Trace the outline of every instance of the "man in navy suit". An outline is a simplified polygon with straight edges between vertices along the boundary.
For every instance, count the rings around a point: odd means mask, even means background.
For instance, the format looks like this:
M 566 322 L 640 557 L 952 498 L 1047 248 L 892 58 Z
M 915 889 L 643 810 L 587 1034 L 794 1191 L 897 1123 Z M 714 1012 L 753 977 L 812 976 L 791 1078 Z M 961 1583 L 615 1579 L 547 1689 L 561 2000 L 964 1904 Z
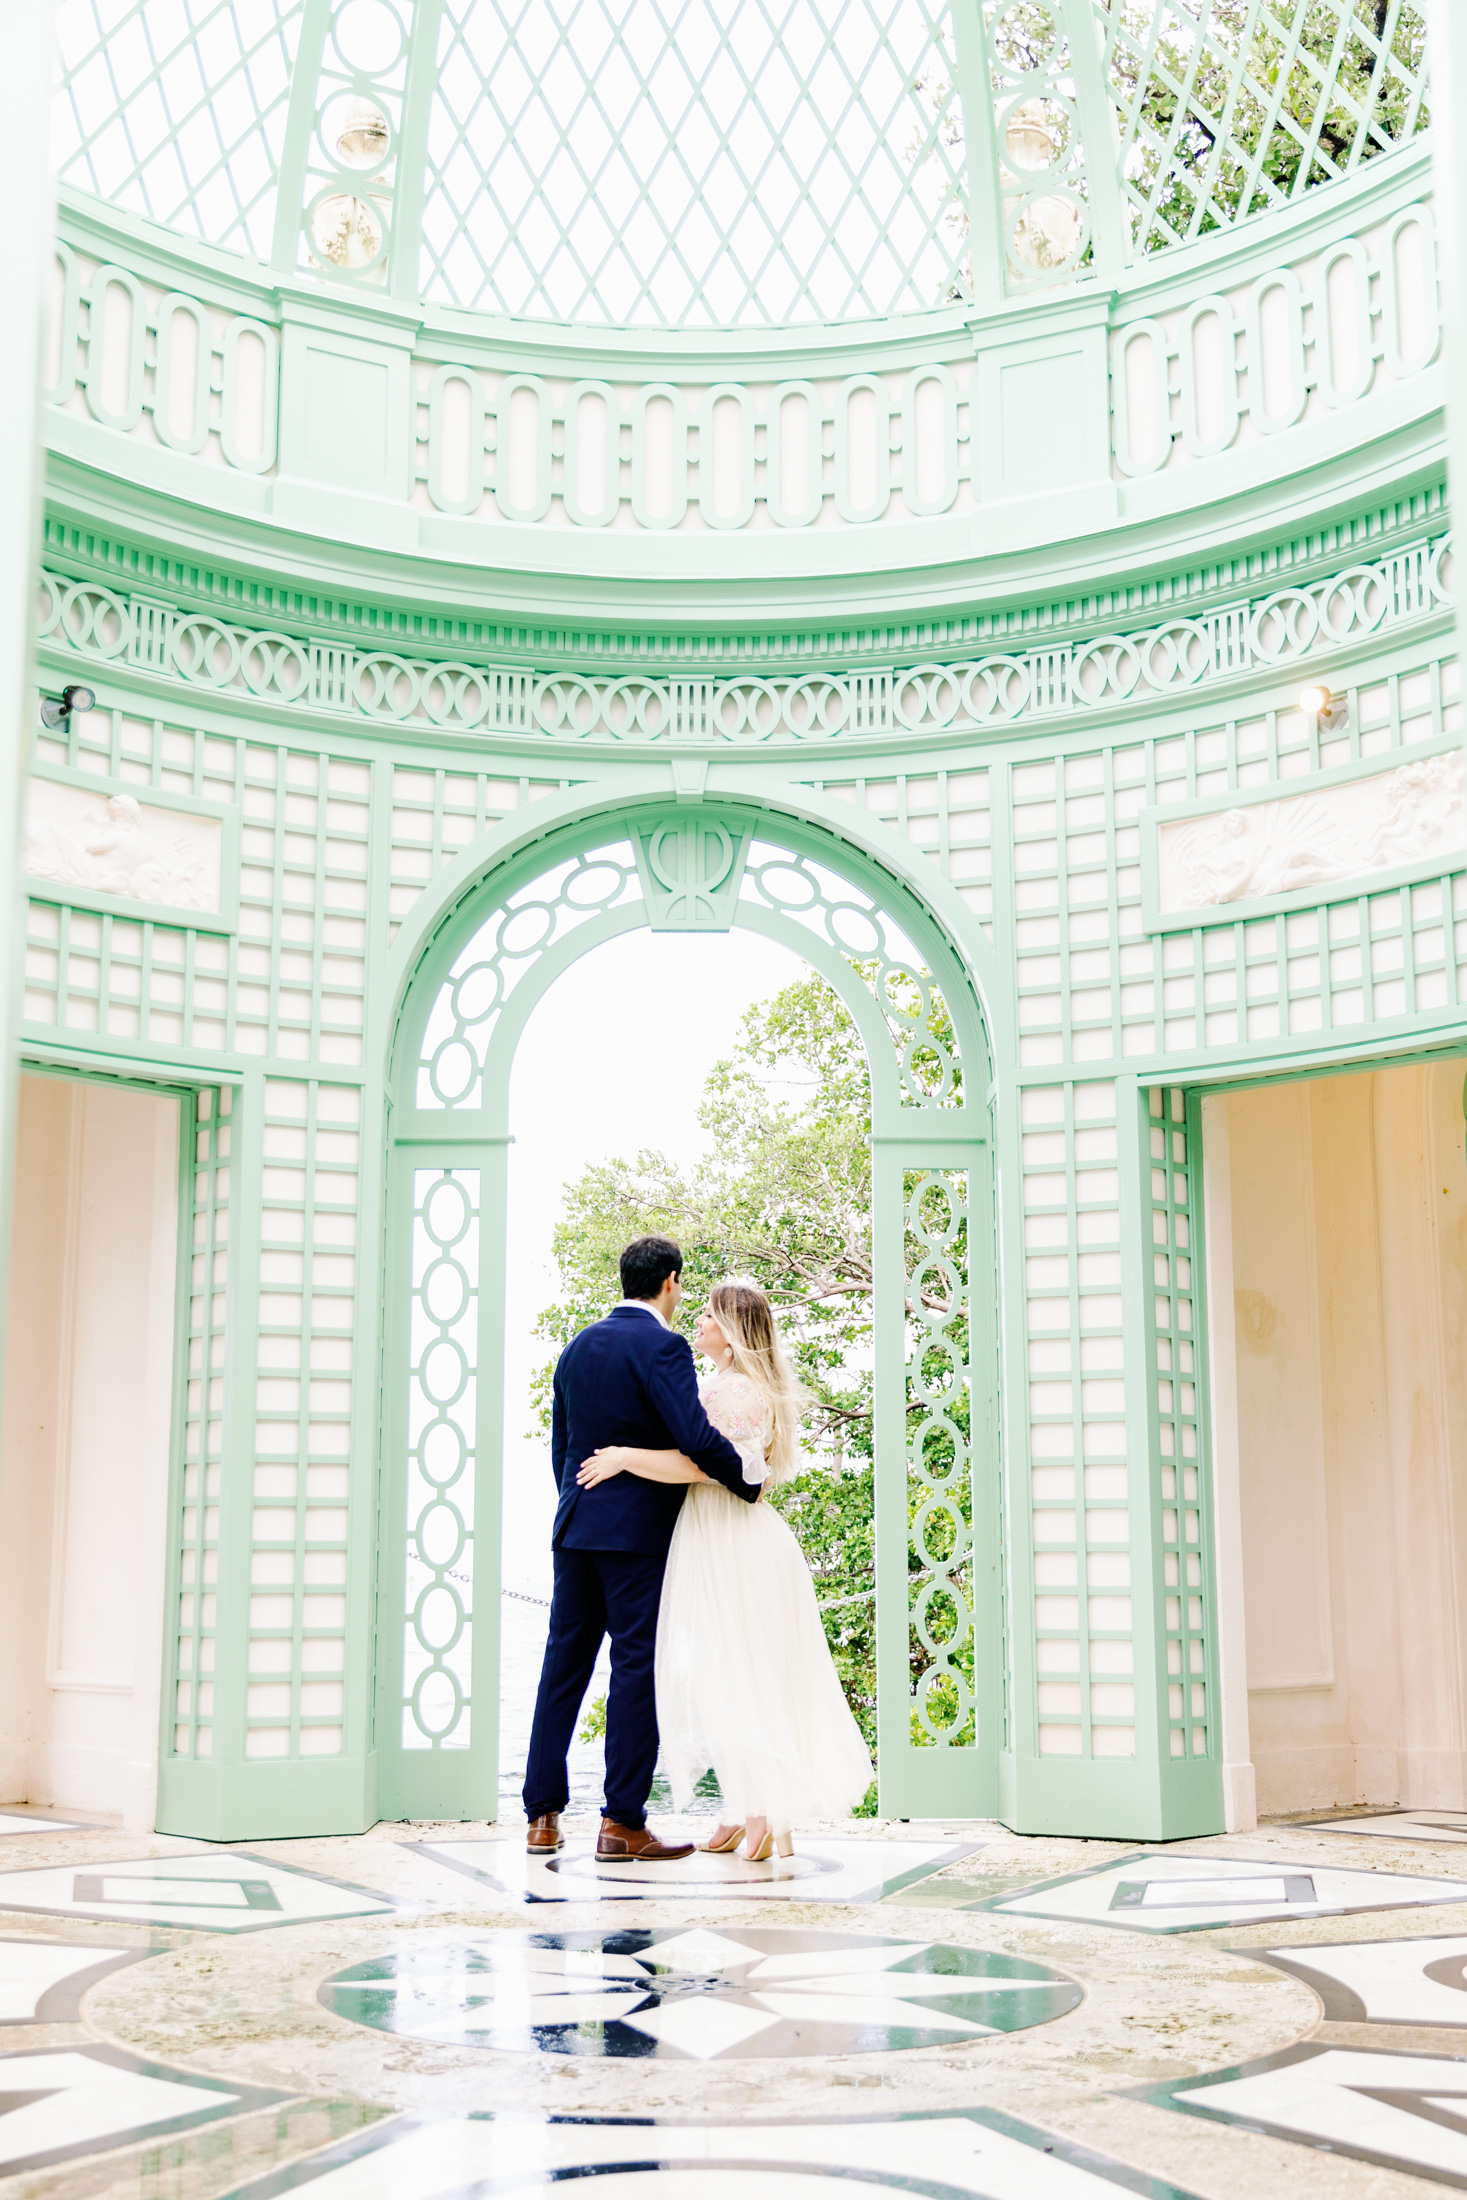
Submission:
M 683 1452 L 705 1475 L 752 1503 L 760 1489 L 745 1480 L 740 1455 L 708 1419 L 699 1400 L 691 1348 L 669 1321 L 681 1299 L 682 1252 L 671 1238 L 653 1235 L 632 1242 L 619 1257 L 623 1299 L 604 1319 L 576 1335 L 557 1361 L 553 1389 L 552 1464 L 559 1495 L 553 1530 L 554 1585 L 548 1638 L 535 1709 L 524 1791 L 530 1853 L 549 1855 L 564 1845 L 559 1820 L 568 1800 L 569 1744 L 604 1635 L 611 1638 L 611 1675 L 606 1726 L 604 1813 L 596 1853 L 604 1861 L 665 1861 L 691 1855 L 693 1844 L 665 1845 L 646 1827 L 645 1809 L 659 1751 L 653 1678 L 656 1625 L 668 1549 L 686 1488 L 620 1473 L 587 1489 L 577 1483 L 578 1467 L 596 1450 L 611 1443 Z

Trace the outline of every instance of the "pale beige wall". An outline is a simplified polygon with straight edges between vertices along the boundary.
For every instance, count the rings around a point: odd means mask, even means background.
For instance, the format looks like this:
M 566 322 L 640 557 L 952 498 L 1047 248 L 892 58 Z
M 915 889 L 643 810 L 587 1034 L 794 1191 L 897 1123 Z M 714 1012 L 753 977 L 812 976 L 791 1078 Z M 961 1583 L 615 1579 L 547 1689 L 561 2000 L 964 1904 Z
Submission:
M 1448 1062 L 1273 1086 L 1209 1102 L 1203 1137 L 1216 1147 L 1220 1179 L 1208 1206 L 1215 1378 L 1236 1387 L 1213 1416 L 1220 1519 L 1236 1514 L 1237 1560 L 1220 1540 L 1223 1626 L 1244 1629 L 1247 1745 L 1238 1734 L 1243 1693 L 1232 1686 L 1227 1757 L 1253 1761 L 1258 1811 L 1267 1814 L 1359 1803 L 1467 1808 L 1467 1735 L 1462 1682 L 1467 1586 L 1467 1173 L 1462 1106 L 1463 1063 Z M 1238 1643 L 1223 1649 L 1237 1674 Z
M 21 1086 L 0 1487 L 0 1801 L 28 1801 L 113 1817 L 137 1829 L 151 1828 L 155 1801 L 177 1245 L 178 1103 L 168 1096 L 27 1076 Z

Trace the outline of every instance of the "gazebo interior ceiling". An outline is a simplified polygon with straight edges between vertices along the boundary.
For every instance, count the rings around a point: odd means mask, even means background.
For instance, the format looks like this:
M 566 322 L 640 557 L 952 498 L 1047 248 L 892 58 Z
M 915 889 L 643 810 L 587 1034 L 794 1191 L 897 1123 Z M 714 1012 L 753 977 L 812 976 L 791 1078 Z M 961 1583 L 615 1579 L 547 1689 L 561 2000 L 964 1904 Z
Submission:
M 952 9 L 941 0 L 343 0 L 63 0 L 56 156 L 61 182 L 169 229 L 275 269 L 392 290 L 461 313 L 609 327 L 750 328 L 887 319 L 1088 278 L 1251 221 L 1411 140 L 1428 122 L 1424 13 L 1412 0 L 986 0 Z

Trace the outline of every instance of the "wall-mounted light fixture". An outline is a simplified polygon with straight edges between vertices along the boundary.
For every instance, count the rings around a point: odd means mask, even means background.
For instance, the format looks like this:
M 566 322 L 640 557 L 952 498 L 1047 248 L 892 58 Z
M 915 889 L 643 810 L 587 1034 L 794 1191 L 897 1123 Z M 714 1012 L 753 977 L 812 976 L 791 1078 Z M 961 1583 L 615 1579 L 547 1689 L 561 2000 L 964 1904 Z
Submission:
M 1298 703 L 1300 710 L 1313 716 L 1322 729 L 1334 730 L 1344 726 L 1348 716 L 1348 697 L 1334 695 L 1330 689 L 1321 684 L 1309 684 L 1299 692 Z
M 71 715 L 88 712 L 95 707 L 96 700 L 95 691 L 81 685 L 68 685 L 59 697 L 43 696 L 40 703 L 40 717 L 44 727 L 53 730 L 63 726 Z

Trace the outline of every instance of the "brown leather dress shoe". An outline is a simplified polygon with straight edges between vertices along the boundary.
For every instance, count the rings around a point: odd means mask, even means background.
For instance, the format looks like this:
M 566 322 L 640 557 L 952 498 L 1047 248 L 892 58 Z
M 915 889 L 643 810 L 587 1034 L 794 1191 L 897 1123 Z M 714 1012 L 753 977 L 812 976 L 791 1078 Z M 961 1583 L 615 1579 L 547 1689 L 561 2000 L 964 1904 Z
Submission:
M 560 1850 L 565 1844 L 560 1828 L 558 1812 L 550 1812 L 529 1821 L 527 1828 L 527 1851 L 531 1854 L 549 1854 Z
M 597 1861 L 622 1861 L 659 1862 L 683 1859 L 694 1853 L 694 1843 L 664 1844 L 649 1828 L 634 1829 L 628 1828 L 609 1818 L 603 1817 L 596 1850 Z

